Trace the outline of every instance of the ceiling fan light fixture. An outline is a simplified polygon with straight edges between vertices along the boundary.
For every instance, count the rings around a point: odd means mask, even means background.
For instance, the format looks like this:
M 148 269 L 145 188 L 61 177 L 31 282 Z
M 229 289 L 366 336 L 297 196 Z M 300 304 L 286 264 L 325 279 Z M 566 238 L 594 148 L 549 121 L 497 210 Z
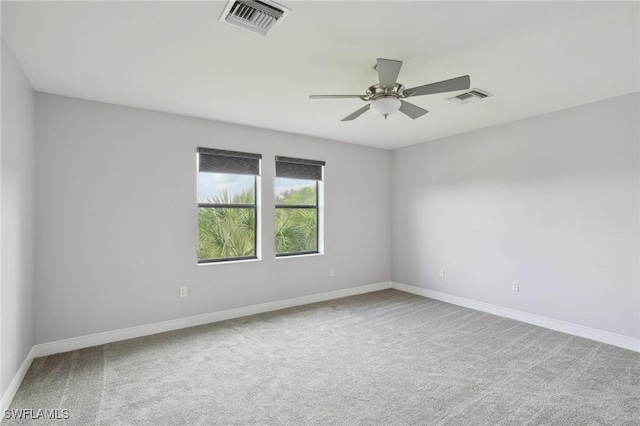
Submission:
M 387 96 L 378 98 L 371 101 L 370 109 L 376 113 L 385 117 L 385 118 L 389 115 L 394 113 L 400 109 L 401 105 L 401 101 L 397 97 L 393 96 Z

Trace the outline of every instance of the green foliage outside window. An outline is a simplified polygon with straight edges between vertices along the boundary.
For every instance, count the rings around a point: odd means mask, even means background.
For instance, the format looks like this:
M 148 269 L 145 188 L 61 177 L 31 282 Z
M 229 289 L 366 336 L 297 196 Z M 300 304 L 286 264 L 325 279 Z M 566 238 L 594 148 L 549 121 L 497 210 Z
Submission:
M 255 202 L 254 189 L 248 189 L 231 197 L 227 191 L 222 191 L 218 195 L 202 201 L 201 203 L 220 204 L 248 205 L 248 208 L 199 207 L 198 230 L 198 259 L 221 259 L 256 256 L 255 249 L 255 210 L 252 206 Z M 275 216 L 276 254 L 317 251 L 317 208 L 276 208 Z M 276 202 L 281 205 L 317 205 L 316 187 L 304 187 L 299 189 L 287 191 L 278 196 Z
M 276 253 L 280 254 L 289 253 L 312 252 L 317 250 L 317 217 L 315 209 L 294 209 L 280 208 L 276 210 Z
M 276 198 L 276 204 L 283 205 L 283 204 L 294 205 L 316 205 L 316 187 L 306 186 L 299 189 L 286 191 L 280 194 Z
M 289 208 L 281 207 L 276 209 L 275 229 L 276 243 L 276 254 L 312 252 L 317 251 L 317 208 Z M 314 186 L 306 186 L 298 189 L 285 191 L 276 197 L 276 204 L 281 206 L 286 205 L 302 205 L 317 206 L 316 186 L 314 181 Z
M 199 218 L 198 259 L 213 259 L 255 256 L 255 209 L 250 207 L 245 208 L 201 207 L 199 211 Z M 230 197 L 227 191 L 223 191 L 219 195 L 205 201 L 212 204 L 245 204 L 249 206 L 254 204 L 255 196 L 253 188 Z

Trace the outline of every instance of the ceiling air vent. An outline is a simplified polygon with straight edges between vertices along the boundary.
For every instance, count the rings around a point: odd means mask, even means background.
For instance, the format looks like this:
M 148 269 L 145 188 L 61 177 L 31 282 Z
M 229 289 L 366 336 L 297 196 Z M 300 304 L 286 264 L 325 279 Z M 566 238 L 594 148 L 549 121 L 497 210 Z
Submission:
M 227 5 L 220 19 L 221 21 L 240 28 L 266 36 L 286 17 L 290 10 L 274 2 L 266 0 L 259 1 L 245 0 L 231 0 Z
M 466 104 L 472 101 L 480 100 L 488 97 L 493 96 L 489 93 L 475 88 L 469 91 L 448 99 L 449 100 L 455 103 L 462 104 Z

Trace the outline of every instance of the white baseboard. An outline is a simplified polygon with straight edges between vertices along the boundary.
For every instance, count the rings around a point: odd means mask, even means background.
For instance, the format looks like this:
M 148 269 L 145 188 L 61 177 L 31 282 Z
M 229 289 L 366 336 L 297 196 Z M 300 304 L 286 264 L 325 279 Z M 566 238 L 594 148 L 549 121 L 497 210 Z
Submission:
M 391 288 L 449 303 L 500 316 L 513 319 L 538 326 L 566 333 L 635 351 L 640 353 L 640 339 L 633 338 L 576 324 L 537 315 L 491 304 L 461 297 L 396 282 L 391 282 Z
M 4 417 L 4 412 L 9 406 L 29 369 L 34 358 L 34 348 L 32 348 L 27 355 L 24 360 L 22 364 L 15 375 L 1 399 L 0 406 L 1 410 L 0 417 L 0 423 Z
M 391 288 L 391 282 L 382 282 L 368 285 L 282 300 L 232 309 L 150 324 L 105 332 L 57 341 L 35 345 L 32 350 L 35 358 L 129 339 L 216 322 L 298 306 L 329 300 L 377 291 Z

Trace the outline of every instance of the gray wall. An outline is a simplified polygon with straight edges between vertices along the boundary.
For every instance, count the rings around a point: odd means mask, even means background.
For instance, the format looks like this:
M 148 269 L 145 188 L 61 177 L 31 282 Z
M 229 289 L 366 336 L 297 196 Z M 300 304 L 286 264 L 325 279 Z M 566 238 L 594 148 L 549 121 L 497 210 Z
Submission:
M 36 342 L 40 343 L 177 318 L 386 281 L 390 280 L 390 152 L 376 149 L 275 132 L 45 94 L 36 93 L 37 237 Z M 263 153 L 262 261 L 196 266 L 197 217 L 196 200 L 196 150 L 198 146 Z M 325 256 L 275 259 L 273 195 L 274 158 L 278 155 L 325 160 L 325 226 Z M 188 286 L 188 298 L 179 298 L 179 286 Z M 329 267 L 335 267 L 335 277 L 329 277 Z
M 639 98 L 637 93 L 393 151 L 392 161 L 393 178 L 392 279 L 399 282 L 632 337 L 639 338 L 639 132 L 638 128 Z M 510 291 L 512 279 L 520 282 L 520 292 Z M 445 269 L 445 278 L 439 278 L 438 269 Z
M 36 156 L 37 176 L 35 342 L 40 343 L 277 300 L 392 280 L 637 338 L 639 334 L 639 275 L 638 94 L 625 96 L 390 152 L 323 140 L 39 93 L 36 97 Z M 263 153 L 262 261 L 196 266 L 195 149 L 199 146 Z M 325 256 L 275 259 L 273 229 L 273 156 L 282 155 L 327 160 Z M 33 184 L 28 164 L 19 182 L 27 187 Z M 28 326 L 30 307 L 26 296 L 21 316 Z M 178 298 L 178 288 L 189 286 L 189 297 Z M 511 280 L 520 280 L 521 292 L 510 291 Z M 3 202 L 6 175 L 3 145 Z M 440 268 L 447 270 L 444 280 L 437 276 Z M 27 112 L 15 123 L 28 122 Z M 336 269 L 336 277 L 328 276 L 330 266 Z M 21 201 L 28 213 L 28 196 Z M 28 331 L 20 335 L 28 342 Z M 3 310 L 5 305 L 3 269 Z
M 1 171 L 1 278 L 0 294 L 1 306 L 1 373 L 0 394 L 4 393 L 34 343 L 33 303 L 34 281 L 33 273 L 34 239 L 34 92 L 12 53 L 2 40 L 1 52 L 2 68 L 2 96 Z

